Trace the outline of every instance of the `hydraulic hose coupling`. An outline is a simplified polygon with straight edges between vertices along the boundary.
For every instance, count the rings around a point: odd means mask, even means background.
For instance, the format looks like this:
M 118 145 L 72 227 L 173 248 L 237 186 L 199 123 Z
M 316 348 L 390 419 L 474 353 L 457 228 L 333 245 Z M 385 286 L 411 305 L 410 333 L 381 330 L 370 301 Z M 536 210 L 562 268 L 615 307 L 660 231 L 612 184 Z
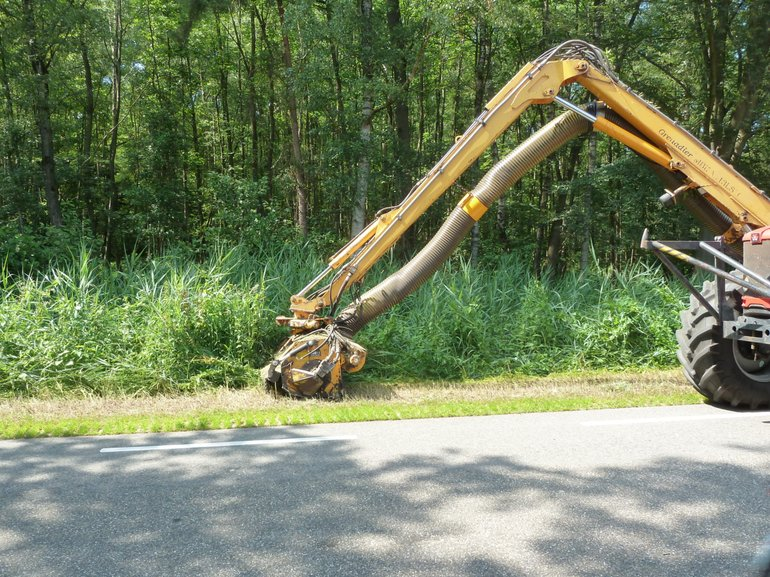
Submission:
M 297 398 L 311 398 L 340 399 L 344 393 L 342 372 L 355 372 L 363 368 L 366 358 L 366 349 L 341 334 L 335 325 L 331 325 L 305 334 L 294 335 L 285 342 L 276 355 L 273 361 L 262 369 L 262 374 L 266 387 L 278 394 L 284 394 Z

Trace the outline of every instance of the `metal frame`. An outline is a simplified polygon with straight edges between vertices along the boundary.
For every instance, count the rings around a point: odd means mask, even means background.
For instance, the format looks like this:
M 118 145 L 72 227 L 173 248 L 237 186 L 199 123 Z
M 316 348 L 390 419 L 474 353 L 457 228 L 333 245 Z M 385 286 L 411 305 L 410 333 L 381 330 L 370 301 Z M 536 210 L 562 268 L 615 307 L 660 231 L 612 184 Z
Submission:
M 740 316 L 734 320 L 726 301 L 725 282 L 729 281 L 745 288 L 747 292 L 757 296 L 770 298 L 770 282 L 724 253 L 731 249 L 721 239 L 709 242 L 699 241 L 658 241 L 649 239 L 646 228 L 641 243 L 641 248 L 652 252 L 704 307 L 720 326 L 723 337 L 758 344 L 770 345 L 770 318 L 762 318 L 750 316 Z M 718 307 L 715 309 L 712 305 L 671 260 L 669 255 L 677 259 L 714 274 L 716 278 Z M 704 250 L 714 257 L 716 263 L 712 265 L 684 253 L 680 250 L 699 250 Z M 728 265 L 746 277 L 739 277 L 725 270 Z

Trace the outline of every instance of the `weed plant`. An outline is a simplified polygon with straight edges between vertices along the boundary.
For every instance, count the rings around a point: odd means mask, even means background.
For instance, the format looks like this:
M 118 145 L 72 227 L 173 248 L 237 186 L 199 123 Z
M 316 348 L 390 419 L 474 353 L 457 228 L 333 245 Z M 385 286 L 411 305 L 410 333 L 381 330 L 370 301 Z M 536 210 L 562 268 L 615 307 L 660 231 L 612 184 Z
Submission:
M 676 364 L 676 344 L 674 333 L 678 325 L 678 312 L 686 305 L 686 292 L 673 281 L 667 280 L 658 268 L 633 263 L 619 271 L 595 266 L 582 274 L 572 273 L 560 278 L 536 278 L 522 261 L 512 256 L 504 256 L 492 270 L 477 270 L 462 262 L 445 267 L 424 287 L 403 304 L 367 327 L 359 340 L 370 349 L 367 367 L 370 375 L 398 375 L 402 378 L 423 379 L 480 378 L 513 374 L 542 375 L 550 373 L 596 369 L 623 370 L 672 366 Z
M 12 275 L 4 270 L 0 276 L 0 396 L 145 394 L 179 392 L 218 386 L 237 387 L 260 384 L 259 368 L 268 361 L 286 333 L 273 322 L 277 314 L 287 314 L 288 298 L 324 267 L 323 262 L 305 246 L 285 245 L 276 251 L 248 252 L 242 247 L 215 249 L 202 261 L 182 252 L 147 261 L 131 255 L 118 266 L 107 264 L 84 249 L 39 274 Z M 406 301 L 368 326 L 357 338 L 371 351 L 362 379 L 456 379 L 600 369 L 627 369 L 670 366 L 676 363 L 674 330 L 686 297 L 676 284 L 665 279 L 658 269 L 636 264 L 617 272 L 596 267 L 583 274 L 570 274 L 558 279 L 534 277 L 522 261 L 506 255 L 493 267 L 476 269 L 461 261 L 448 264 Z M 388 262 L 373 277 L 382 277 L 397 266 Z

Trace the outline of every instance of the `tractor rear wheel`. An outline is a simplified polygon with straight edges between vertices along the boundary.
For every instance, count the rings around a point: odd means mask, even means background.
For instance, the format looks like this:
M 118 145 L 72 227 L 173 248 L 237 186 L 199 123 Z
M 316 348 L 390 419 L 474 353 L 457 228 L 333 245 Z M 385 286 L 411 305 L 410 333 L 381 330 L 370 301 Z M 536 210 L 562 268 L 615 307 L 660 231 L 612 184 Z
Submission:
M 698 300 L 690 296 L 690 308 L 681 313 L 682 328 L 676 333 L 679 346 L 678 357 L 688 380 L 700 393 L 712 402 L 739 407 L 757 408 L 770 405 L 770 347 L 763 345 L 754 345 L 736 340 L 723 338 L 721 330 L 715 319 Z M 727 282 L 725 293 L 733 319 L 739 316 L 740 295 L 737 286 Z M 716 283 L 711 281 L 704 284 L 702 294 L 713 307 L 718 309 Z

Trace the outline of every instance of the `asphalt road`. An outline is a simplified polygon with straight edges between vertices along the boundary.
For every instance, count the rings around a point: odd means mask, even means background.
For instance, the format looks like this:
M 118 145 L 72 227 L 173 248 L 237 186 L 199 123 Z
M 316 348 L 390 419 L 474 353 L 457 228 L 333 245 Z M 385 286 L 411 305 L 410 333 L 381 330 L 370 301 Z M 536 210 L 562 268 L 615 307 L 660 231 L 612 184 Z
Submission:
M 214 576 L 538 576 L 731 577 L 749 575 L 751 559 L 770 527 L 770 413 L 739 413 L 701 406 L 255 429 L 199 433 L 0 442 L 0 573 L 3 577 Z

